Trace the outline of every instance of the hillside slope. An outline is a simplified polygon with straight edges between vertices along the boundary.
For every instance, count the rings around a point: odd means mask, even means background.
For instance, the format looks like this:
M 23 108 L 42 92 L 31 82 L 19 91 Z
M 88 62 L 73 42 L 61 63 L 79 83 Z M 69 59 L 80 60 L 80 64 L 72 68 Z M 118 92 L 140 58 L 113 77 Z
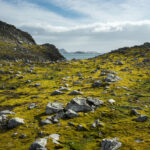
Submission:
M 28 61 L 51 61 L 64 60 L 64 58 L 59 52 L 59 51 L 54 45 L 50 44 L 37 45 L 31 35 L 26 32 L 20 30 L 15 27 L 16 26 L 10 25 L 1 21 L 0 22 L 0 60 L 19 61 L 17 60 Z
M 144 45 L 119 49 L 92 59 L 84 60 L 78 60 L 55 63 L 30 62 L 26 64 L 22 62 L 5 62 L 1 61 L 0 80 L 0 122 L 1 126 L 0 133 L 0 140 L 1 142 L 0 149 L 5 150 L 26 150 L 30 148 L 30 150 L 38 148 L 52 150 L 52 149 L 71 150 L 101 150 L 109 150 L 104 146 L 114 141 L 114 146 L 116 146 L 121 150 L 150 150 L 150 136 L 149 132 L 150 126 L 150 43 L 145 43 Z M 13 122 L 15 117 L 25 120 L 24 121 L 17 119 L 21 123 L 14 126 Z M 110 142 L 103 139 L 111 139 L 117 137 L 117 141 L 113 140 Z M 2 118 L 2 114 L 6 114 L 7 115 Z M 13 111 L 12 112 L 4 111 L 5 110 Z M 40 140 L 35 142 L 36 138 Z

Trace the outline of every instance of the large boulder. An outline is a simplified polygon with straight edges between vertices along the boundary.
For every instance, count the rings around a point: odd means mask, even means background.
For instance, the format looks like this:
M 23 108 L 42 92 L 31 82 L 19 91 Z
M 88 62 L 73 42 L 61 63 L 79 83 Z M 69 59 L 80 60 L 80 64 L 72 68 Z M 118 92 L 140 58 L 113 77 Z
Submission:
M 46 107 L 46 114 L 51 114 L 56 113 L 62 110 L 63 110 L 63 104 L 61 103 L 50 103 L 50 101 Z
M 116 140 L 119 138 L 114 138 L 112 139 L 103 139 L 101 142 L 101 146 L 100 150 L 116 150 L 120 148 L 122 144 L 122 143 Z
M 16 117 L 17 118 L 13 118 L 8 121 L 8 128 L 14 128 L 20 125 L 24 124 L 24 119 L 23 119 Z
M 92 110 L 92 109 L 88 103 L 87 104 L 86 98 L 82 98 L 78 97 L 77 98 L 73 98 L 67 105 L 65 109 L 68 110 L 70 109 L 76 112 L 87 112 Z

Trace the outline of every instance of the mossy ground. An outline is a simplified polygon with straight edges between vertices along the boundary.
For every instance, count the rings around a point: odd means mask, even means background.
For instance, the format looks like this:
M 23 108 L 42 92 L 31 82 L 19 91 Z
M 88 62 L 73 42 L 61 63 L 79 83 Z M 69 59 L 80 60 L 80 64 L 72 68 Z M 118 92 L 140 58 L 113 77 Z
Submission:
M 52 143 L 51 139 L 48 140 L 47 148 L 50 149 L 73 150 L 100 150 L 100 141 L 105 138 L 110 138 L 119 137 L 119 139 L 123 144 L 120 150 L 150 150 L 150 120 L 141 123 L 133 121 L 136 116 L 130 116 L 130 109 L 126 106 L 143 108 L 137 112 L 150 117 L 150 65 L 147 63 L 143 63 L 144 58 L 150 58 L 150 51 L 134 49 L 127 52 L 126 54 L 114 53 L 105 54 L 99 57 L 87 60 L 78 60 L 56 63 L 52 64 L 48 63 L 40 63 L 36 62 L 25 64 L 22 62 L 1 62 L 2 65 L 1 70 L 14 72 L 10 74 L 0 74 L 0 87 L 5 87 L 0 89 L 0 110 L 8 109 L 13 110 L 16 114 L 8 117 L 20 117 L 25 120 L 25 124 L 10 130 L 0 130 L 0 142 L 1 140 L 0 150 L 27 150 L 35 140 L 39 132 L 43 131 L 47 135 L 56 133 L 60 134 L 60 145 L 58 146 Z M 104 101 L 105 105 L 99 108 L 94 112 L 84 113 L 80 113 L 80 117 L 67 120 L 60 120 L 60 125 L 56 124 L 50 125 L 40 126 L 39 121 L 47 117 L 45 113 L 45 108 L 48 102 L 60 102 L 66 105 L 74 96 L 66 95 L 70 92 L 65 92 L 65 94 L 56 96 L 50 96 L 52 92 L 67 83 L 72 91 L 80 89 L 83 93 L 83 97 L 89 96 L 98 98 Z M 92 88 L 91 85 L 96 80 L 101 80 L 104 78 L 100 74 L 102 70 L 111 70 L 117 72 L 118 76 L 122 78 L 122 80 L 111 84 L 109 89 L 104 93 L 104 87 L 98 88 Z M 104 126 L 95 128 L 91 128 L 91 124 L 97 119 L 101 119 L 99 120 L 104 123 Z M 77 124 L 81 124 L 87 128 L 87 131 L 77 131 L 76 128 Z M 33 102 L 37 104 L 39 107 L 29 110 L 26 108 Z M 107 103 L 110 98 L 114 99 L 117 101 L 113 106 Z M 122 61 L 125 65 L 114 65 L 115 61 Z M 21 134 L 25 134 L 28 136 L 23 139 L 18 138 Z M 68 126 L 68 122 L 72 122 L 76 125 L 75 127 Z M 95 73 L 90 73 L 98 67 L 102 68 Z M 23 69 L 30 69 L 34 69 L 32 73 L 29 73 Z M 138 55 L 137 52 L 142 52 L 147 54 L 144 56 Z M 77 76 L 77 72 L 82 73 L 83 79 Z M 74 85 L 73 81 L 82 81 L 82 83 Z M 42 84 L 38 87 L 31 86 L 38 83 Z M 131 90 L 122 89 L 117 87 L 126 87 Z M 12 137 L 12 135 L 17 132 L 19 134 L 15 137 Z M 135 142 L 136 139 L 142 139 L 139 143 Z M 33 83 L 26 83 L 27 80 L 31 80 Z M 128 68 L 125 72 L 120 70 L 126 68 Z M 23 76 L 24 78 L 19 79 L 19 76 Z M 18 74 L 18 77 L 13 75 Z M 136 60 L 132 60 L 136 57 Z M 102 135 L 99 134 L 101 131 Z

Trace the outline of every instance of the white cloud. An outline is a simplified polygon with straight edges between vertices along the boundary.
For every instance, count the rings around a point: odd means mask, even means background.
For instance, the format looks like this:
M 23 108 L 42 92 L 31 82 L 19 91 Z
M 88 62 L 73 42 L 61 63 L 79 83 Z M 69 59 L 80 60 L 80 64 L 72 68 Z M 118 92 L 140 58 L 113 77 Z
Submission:
M 70 51 L 80 50 L 87 51 L 97 50 L 102 51 L 107 51 L 124 46 L 130 46 L 136 44 L 140 44 L 147 41 L 150 41 L 150 13 L 149 11 L 150 1 L 146 0 L 138 0 L 108 0 L 110 1 L 102 0 L 88 0 L 84 1 L 80 0 L 44 0 L 50 2 L 62 8 L 67 10 L 74 11 L 79 14 L 84 14 L 85 17 L 78 18 L 74 19 L 68 18 L 43 8 L 37 5 L 32 3 L 26 2 L 26 0 L 14 0 L 18 3 L 15 4 L 0 0 L 0 16 L 1 20 L 13 24 L 22 29 L 32 34 L 35 39 L 38 43 L 42 43 L 49 42 L 55 44 L 59 48 L 64 48 Z

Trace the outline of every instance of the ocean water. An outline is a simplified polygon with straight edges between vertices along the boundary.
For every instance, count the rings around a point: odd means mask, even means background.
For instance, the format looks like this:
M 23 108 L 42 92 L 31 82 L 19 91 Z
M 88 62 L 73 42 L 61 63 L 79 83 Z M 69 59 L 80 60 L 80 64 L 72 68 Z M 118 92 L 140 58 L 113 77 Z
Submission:
M 67 60 L 71 60 L 75 58 L 76 59 L 85 59 L 92 58 L 96 56 L 100 55 L 100 53 L 62 53 L 62 54 Z

